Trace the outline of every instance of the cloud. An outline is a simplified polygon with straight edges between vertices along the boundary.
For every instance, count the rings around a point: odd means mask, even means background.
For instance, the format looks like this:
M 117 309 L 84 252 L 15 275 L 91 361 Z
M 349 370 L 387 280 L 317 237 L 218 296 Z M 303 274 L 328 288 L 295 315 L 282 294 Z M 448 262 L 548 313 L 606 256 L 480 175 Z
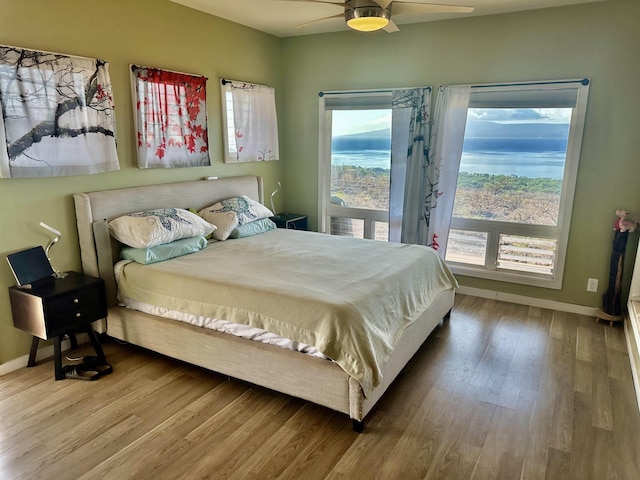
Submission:
M 490 121 L 500 123 L 568 123 L 571 116 L 571 109 L 544 108 L 540 109 L 530 108 L 520 108 L 516 109 L 469 109 L 469 121 Z

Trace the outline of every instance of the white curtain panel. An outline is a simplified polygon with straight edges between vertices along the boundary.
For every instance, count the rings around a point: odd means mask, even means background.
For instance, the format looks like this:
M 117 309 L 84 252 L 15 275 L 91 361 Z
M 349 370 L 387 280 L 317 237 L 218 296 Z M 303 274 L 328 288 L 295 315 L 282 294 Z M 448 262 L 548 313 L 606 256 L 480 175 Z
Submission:
M 236 148 L 236 162 L 279 160 L 278 134 L 275 95 L 275 89 L 267 86 L 237 82 L 228 82 L 225 86 L 226 91 L 231 92 L 232 98 L 233 120 Z
M 4 46 L 0 46 L 0 98 L 2 114 L 0 118 L 0 177 L 41 177 L 94 174 L 119 169 L 116 147 L 114 105 L 107 62 L 95 59 Z
M 423 216 L 424 220 L 421 225 L 420 243 L 431 246 L 438 252 L 441 257 L 445 257 L 459 168 L 463 145 L 471 88 L 470 86 L 445 86 L 439 88 L 435 108 L 431 138 L 429 156 L 426 172 L 423 198 L 425 199 Z

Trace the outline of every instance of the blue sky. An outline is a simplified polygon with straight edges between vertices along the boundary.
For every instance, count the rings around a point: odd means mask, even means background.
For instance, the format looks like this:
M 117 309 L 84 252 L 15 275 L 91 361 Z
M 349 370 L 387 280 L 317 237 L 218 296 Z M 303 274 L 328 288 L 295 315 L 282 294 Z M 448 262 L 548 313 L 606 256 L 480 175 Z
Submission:
M 385 129 L 390 128 L 391 122 L 391 109 L 383 110 L 334 110 L 332 113 L 332 130 L 333 136 L 339 136 Z

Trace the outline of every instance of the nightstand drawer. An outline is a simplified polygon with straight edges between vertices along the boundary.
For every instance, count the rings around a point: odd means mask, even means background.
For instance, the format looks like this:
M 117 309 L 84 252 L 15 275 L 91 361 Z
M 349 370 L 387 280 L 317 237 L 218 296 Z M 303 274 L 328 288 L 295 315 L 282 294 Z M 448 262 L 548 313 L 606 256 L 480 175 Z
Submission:
M 77 306 L 77 307 L 58 313 L 47 316 L 47 331 L 49 336 L 55 336 L 61 333 L 69 331 L 105 317 L 107 316 L 107 311 L 103 302 L 95 301 L 95 302 Z
M 95 287 L 93 288 L 86 288 L 66 295 L 51 299 L 47 304 L 47 310 L 49 315 L 55 315 L 61 312 L 65 312 L 68 310 L 76 309 L 92 303 L 97 303 L 101 297 L 101 292 L 99 288 Z

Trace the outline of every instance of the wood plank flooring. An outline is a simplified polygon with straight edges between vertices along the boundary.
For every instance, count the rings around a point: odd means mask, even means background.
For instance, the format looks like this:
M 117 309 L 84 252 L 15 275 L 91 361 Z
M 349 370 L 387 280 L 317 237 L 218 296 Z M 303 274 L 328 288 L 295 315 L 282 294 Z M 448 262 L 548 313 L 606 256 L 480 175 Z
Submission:
M 93 382 L 54 381 L 52 360 L 0 377 L 0 476 L 1 480 L 196 479 L 498 479 L 640 479 L 640 423 L 622 328 L 596 323 L 595 318 L 459 295 L 450 320 L 438 327 L 366 420 L 365 434 L 354 433 L 348 417 L 310 403 L 232 379 L 129 346 L 108 341 L 104 346 L 115 373 Z

